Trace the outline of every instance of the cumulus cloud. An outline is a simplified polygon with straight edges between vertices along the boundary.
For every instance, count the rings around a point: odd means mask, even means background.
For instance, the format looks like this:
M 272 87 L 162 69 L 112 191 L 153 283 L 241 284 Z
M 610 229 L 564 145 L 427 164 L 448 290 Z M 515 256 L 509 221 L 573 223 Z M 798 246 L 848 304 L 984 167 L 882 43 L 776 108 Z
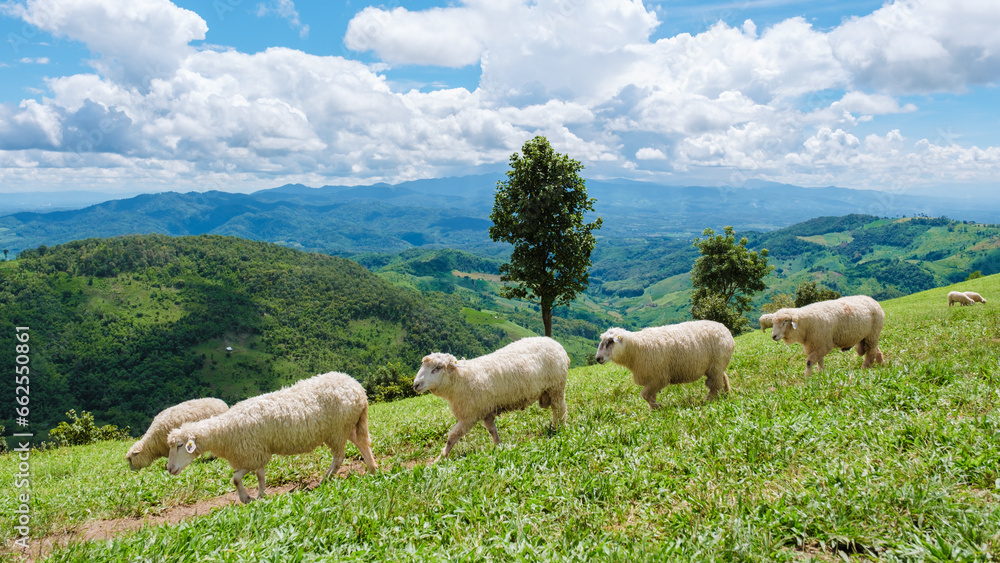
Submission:
M 434 65 L 454 68 L 478 63 L 484 49 L 483 35 L 489 28 L 487 14 L 482 11 L 469 8 L 435 8 L 425 11 L 413 12 L 401 7 L 390 10 L 380 8 L 366 7 L 349 22 L 344 41 L 348 48 L 359 51 L 373 51 L 384 61 L 394 64 Z
M 890 94 L 919 93 L 941 91 L 961 91 L 971 85 L 989 84 L 1000 78 L 1000 33 L 1000 11 L 995 3 L 972 0 L 896 0 L 866 16 L 854 17 L 829 33 L 829 40 L 836 57 L 851 74 L 854 84 L 861 88 L 874 88 Z
M 168 76 L 175 71 L 183 57 L 191 51 L 189 44 L 192 40 L 204 39 L 207 28 L 205 21 L 195 13 L 178 7 L 167 0 L 131 0 L 124 2 L 117 0 L 28 0 L 27 4 L 8 4 L 5 11 L 40 29 L 56 36 L 83 42 L 91 52 L 99 57 L 91 62 L 97 70 L 105 75 L 130 84 L 139 84 L 156 77 Z
M 16 105 L 0 105 L 0 182 L 39 182 L 46 176 L 107 183 L 117 175 L 134 183 L 253 188 L 280 182 L 366 183 L 460 174 L 484 165 L 500 165 L 528 139 L 540 133 L 599 175 L 754 177 L 807 185 L 834 184 L 876 188 L 907 182 L 995 179 L 1000 172 L 1000 150 L 906 137 L 898 130 L 870 133 L 880 116 L 921 111 L 900 95 L 955 90 L 997 80 L 997 10 L 972 1 L 896 2 L 824 32 L 798 16 L 762 29 L 749 20 L 736 28 L 719 21 L 704 31 L 652 40 L 659 18 L 639 0 L 463 0 L 449 7 L 418 10 L 365 7 L 350 22 L 343 42 L 350 49 L 372 53 L 382 61 L 371 66 L 345 57 L 315 55 L 283 47 L 251 54 L 229 49 L 190 46 L 208 29 L 203 19 L 164 0 L 30 0 L 25 4 L 3 4 L 3 10 L 55 35 L 83 42 L 93 54 L 94 73 L 48 78 L 45 96 Z M 382 71 L 395 65 L 476 66 L 481 68 L 479 87 L 396 92 Z M 257 6 L 259 16 L 275 14 L 307 33 L 291 0 L 269 0 Z
M 650 147 L 644 147 L 636 151 L 635 158 L 639 160 L 666 160 L 668 157 L 664 152 L 658 149 Z

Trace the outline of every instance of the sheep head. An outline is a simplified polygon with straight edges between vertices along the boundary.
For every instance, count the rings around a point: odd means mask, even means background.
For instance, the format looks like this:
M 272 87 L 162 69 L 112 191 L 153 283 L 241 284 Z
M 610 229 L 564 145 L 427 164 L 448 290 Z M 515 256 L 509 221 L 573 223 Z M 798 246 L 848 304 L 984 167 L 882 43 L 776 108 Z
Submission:
M 420 368 L 414 379 L 413 388 L 418 394 L 428 390 L 432 392 L 446 384 L 451 374 L 453 374 L 458 365 L 457 360 L 453 355 L 445 353 L 433 353 L 424 357 Z
M 783 340 L 787 342 L 791 339 L 791 333 L 798 328 L 797 318 L 793 311 L 780 310 L 773 314 L 772 337 L 773 341 L 779 341 Z
M 601 340 L 595 358 L 599 364 L 603 364 L 612 359 L 616 348 L 620 348 L 629 331 L 619 328 L 611 328 L 601 335 Z
M 126 455 L 126 458 L 132 471 L 137 471 L 148 466 L 152 461 L 151 456 L 144 451 L 142 442 L 138 442 L 129 449 Z
M 167 439 L 169 451 L 167 466 L 167 471 L 172 475 L 177 475 L 201 453 L 197 444 L 195 436 L 189 432 L 185 432 L 184 425 L 182 427 L 171 431 Z

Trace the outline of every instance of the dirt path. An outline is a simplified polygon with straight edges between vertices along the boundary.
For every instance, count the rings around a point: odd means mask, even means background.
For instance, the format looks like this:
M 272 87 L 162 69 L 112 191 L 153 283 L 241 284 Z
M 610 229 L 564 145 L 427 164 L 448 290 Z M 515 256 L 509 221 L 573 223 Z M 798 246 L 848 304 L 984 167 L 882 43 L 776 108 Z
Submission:
M 33 562 L 42 560 L 50 555 L 55 548 L 79 542 L 112 539 L 122 534 L 150 526 L 174 525 L 188 519 L 207 515 L 217 509 L 233 505 L 240 505 L 238 496 L 235 490 L 222 496 L 200 500 L 194 503 L 169 507 L 157 514 L 140 517 L 129 517 L 106 520 L 91 520 L 79 523 L 70 529 L 38 538 L 32 538 L 29 551 L 3 549 L 0 555 L 9 554 L 20 560 Z M 271 487 L 267 487 L 267 496 L 274 496 L 296 490 L 306 489 L 311 490 L 319 485 L 320 479 L 311 479 L 304 484 L 300 482 Z M 343 478 L 350 473 L 361 474 L 367 472 L 363 462 L 359 460 L 348 460 L 338 469 L 337 476 Z M 248 488 L 251 495 L 256 495 L 256 485 Z

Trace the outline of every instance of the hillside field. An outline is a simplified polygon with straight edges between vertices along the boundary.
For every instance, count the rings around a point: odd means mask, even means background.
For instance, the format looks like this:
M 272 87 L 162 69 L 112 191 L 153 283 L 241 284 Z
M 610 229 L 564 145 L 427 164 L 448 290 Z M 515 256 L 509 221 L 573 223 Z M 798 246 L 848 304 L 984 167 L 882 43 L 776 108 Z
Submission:
M 495 448 L 480 425 L 460 442 L 450 458 L 431 466 L 454 420 L 444 401 L 432 395 L 370 406 L 373 448 L 382 470 L 374 476 L 355 472 L 310 490 L 330 462 L 329 451 L 273 460 L 268 467 L 268 486 L 300 485 L 246 506 L 228 505 L 172 525 L 146 527 L 105 540 L 78 542 L 53 550 L 49 562 L 105 562 L 536 560 L 689 561 L 987 561 L 1000 556 L 1000 278 L 992 276 L 885 301 L 886 326 L 881 343 L 887 364 L 864 371 L 857 355 L 832 352 L 824 370 L 805 381 L 802 349 L 775 343 L 758 331 L 741 335 L 729 371 L 734 393 L 706 404 L 704 384 L 675 385 L 659 393 L 662 409 L 651 413 L 625 369 L 612 365 L 575 368 L 569 373 L 569 424 L 556 432 L 547 429 L 548 415 L 536 406 L 497 419 L 503 443 Z M 222 461 L 196 462 L 177 478 L 165 474 L 165 459 L 140 473 L 130 473 L 123 459 L 129 442 L 31 452 L 32 541 L 91 525 L 97 520 L 129 519 L 167 513 L 232 492 L 230 468 Z M 947 307 L 945 294 L 955 288 L 981 292 L 991 303 L 970 307 Z M 8 483 L 0 491 L 0 506 L 5 515 L 14 514 L 16 490 Z M 9 550 L 12 527 L 0 527 L 4 560 L 18 560 Z M 14 474 L 16 458 L 0 456 L 0 474 Z M 348 445 L 349 465 L 360 467 L 358 451 Z

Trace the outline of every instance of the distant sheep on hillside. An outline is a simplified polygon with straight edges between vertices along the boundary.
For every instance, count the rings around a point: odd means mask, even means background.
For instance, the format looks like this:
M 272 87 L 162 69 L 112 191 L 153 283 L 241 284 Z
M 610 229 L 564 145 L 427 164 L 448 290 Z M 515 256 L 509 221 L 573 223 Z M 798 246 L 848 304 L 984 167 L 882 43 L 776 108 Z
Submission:
M 846 352 L 855 346 L 858 355 L 866 357 L 862 367 L 866 368 L 877 362 L 881 364 L 884 360 L 878 344 L 884 321 L 884 313 L 877 301 L 868 296 L 859 295 L 814 303 L 800 308 L 786 308 L 775 311 L 772 332 L 772 340 L 802 344 L 807 357 L 806 377 L 811 376 L 813 364 L 823 369 L 823 358 L 836 347 Z
M 965 293 L 957 291 L 953 291 L 948 293 L 948 304 L 950 308 L 954 303 L 958 303 L 963 306 L 969 306 L 974 304 L 975 302 L 972 298 Z
M 481 420 L 496 444 L 500 441 L 494 418 L 503 412 L 523 409 L 537 401 L 541 408 L 551 408 L 552 427 L 557 427 L 566 421 L 565 387 L 570 360 L 564 348 L 556 341 L 547 337 L 530 337 L 520 339 L 492 353 L 469 360 L 458 360 L 448 353 L 435 353 L 425 356 L 412 386 L 417 393 L 428 391 L 448 401 L 452 412 L 458 421 L 450 432 L 445 446 L 436 461 L 446 457 L 458 441 Z
M 146 432 L 127 452 L 126 457 L 131 470 L 136 471 L 146 467 L 159 458 L 168 456 L 169 451 L 167 440 L 169 432 L 188 422 L 197 421 L 226 412 L 229 408 L 224 401 L 214 398 L 203 398 L 186 401 L 165 409 L 155 416 Z
M 985 298 L 982 297 L 979 293 L 975 292 L 968 291 L 963 293 L 975 302 L 981 303 L 985 304 L 987 302 Z
M 265 495 L 265 467 L 273 455 L 292 455 L 310 452 L 325 443 L 333 452 L 333 461 L 323 480 L 334 474 L 344 460 L 346 441 L 349 440 L 357 446 L 370 472 L 378 470 L 372 454 L 368 429 L 368 404 L 364 388 L 355 380 L 344 373 L 332 372 L 302 380 L 289 387 L 245 400 L 234 405 L 225 413 L 202 421 L 186 423 L 168 434 L 169 452 L 167 471 L 176 476 L 200 453 L 207 451 L 227 460 L 235 471 L 233 481 L 242 503 L 248 503 L 252 500 L 243 486 L 242 479 L 251 470 L 258 476 L 258 499 Z
M 760 316 L 759 323 L 763 333 L 767 328 L 771 328 L 773 326 L 773 322 L 774 314 L 765 314 Z
M 659 327 L 650 327 L 634 333 L 621 328 L 612 328 L 602 334 L 595 361 L 602 364 L 611 361 L 629 369 L 632 373 L 634 382 L 643 387 L 639 395 L 647 401 L 652 410 L 660 407 L 656 400 L 657 393 L 667 385 L 693 382 L 706 375 L 706 384 L 709 390 L 706 400 L 714 399 L 720 391 L 730 392 L 730 383 L 725 371 L 733 355 L 735 342 L 729 330 L 721 323 L 705 320 L 700 320 Z

